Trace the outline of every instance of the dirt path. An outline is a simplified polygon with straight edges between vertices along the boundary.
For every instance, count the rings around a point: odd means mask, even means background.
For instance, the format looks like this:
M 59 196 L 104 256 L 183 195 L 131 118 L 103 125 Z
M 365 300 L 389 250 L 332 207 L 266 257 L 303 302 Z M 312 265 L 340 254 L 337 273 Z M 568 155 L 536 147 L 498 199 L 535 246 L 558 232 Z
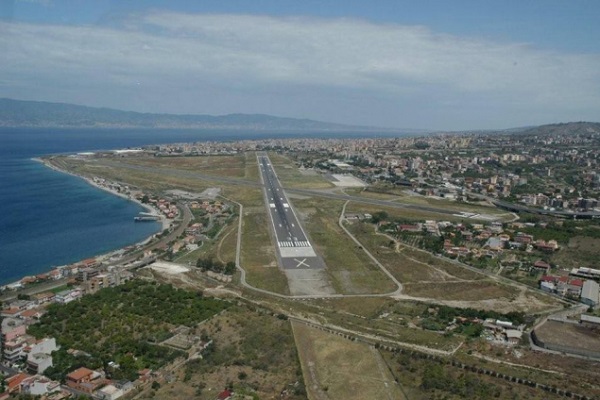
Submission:
M 226 263 L 223 259 L 221 255 L 221 250 L 223 243 L 228 236 L 235 231 L 237 231 L 237 224 L 234 224 L 228 231 L 225 235 L 223 235 L 217 246 L 216 253 L 217 259 L 221 262 L 225 264 Z M 236 221 L 231 221 L 234 222 Z

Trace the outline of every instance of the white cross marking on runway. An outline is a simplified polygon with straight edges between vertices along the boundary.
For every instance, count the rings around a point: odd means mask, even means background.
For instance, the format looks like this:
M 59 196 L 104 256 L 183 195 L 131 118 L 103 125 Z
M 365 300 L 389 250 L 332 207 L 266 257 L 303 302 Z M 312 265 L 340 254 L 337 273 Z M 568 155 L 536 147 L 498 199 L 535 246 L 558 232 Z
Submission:
M 299 263 L 296 266 L 296 268 L 298 268 L 303 265 L 309 268 L 310 268 L 310 265 L 305 262 L 306 260 L 306 258 L 305 258 L 302 260 L 295 259 L 293 260 Z

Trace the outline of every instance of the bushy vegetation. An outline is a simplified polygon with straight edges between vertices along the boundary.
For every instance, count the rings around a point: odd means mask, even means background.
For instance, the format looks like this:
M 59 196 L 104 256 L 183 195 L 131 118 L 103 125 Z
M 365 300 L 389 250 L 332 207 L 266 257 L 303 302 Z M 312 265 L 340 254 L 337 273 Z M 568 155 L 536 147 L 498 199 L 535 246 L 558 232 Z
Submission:
M 457 308 L 441 305 L 435 307 L 436 311 L 435 315 L 438 320 L 445 322 L 449 322 L 458 317 L 463 317 L 469 319 L 480 319 L 482 320 L 490 318 L 494 319 L 507 320 L 512 322 L 515 324 L 521 324 L 525 322 L 525 315 L 521 312 L 517 312 L 501 313 L 490 310 L 478 310 L 470 308 Z
M 544 227 L 537 226 L 519 229 L 522 232 L 533 235 L 536 239 L 551 240 L 553 239 L 564 244 L 569 242 L 570 239 L 575 236 L 580 236 L 596 238 L 600 238 L 600 227 L 594 222 L 588 222 L 580 223 L 573 221 L 561 221 L 561 224 L 551 223 Z
M 463 374 L 457 377 L 450 373 L 441 365 L 434 364 L 423 370 L 421 388 L 427 391 L 438 390 L 456 395 L 462 398 L 472 398 L 483 399 L 495 397 L 499 397 L 501 392 L 499 388 L 494 385 L 484 382 L 477 377 Z
M 135 379 L 137 375 L 136 371 L 143 368 L 157 368 L 185 353 L 156 344 L 171 336 L 170 332 L 175 326 L 183 325 L 191 327 L 225 309 L 229 304 L 216 299 L 203 297 L 201 293 L 190 292 L 165 285 L 135 280 L 120 286 L 101 290 L 95 294 L 86 296 L 79 300 L 65 305 L 52 304 L 38 324 L 32 325 L 29 329 L 29 333 L 37 337 L 55 337 L 61 349 L 54 354 L 54 366 L 46 372 L 52 379 L 63 379 L 68 372 L 80 366 L 86 366 L 90 368 L 105 368 L 108 375 L 117 378 Z M 110 360 L 120 364 L 120 368 L 112 370 L 107 367 Z M 76 349 L 88 353 L 75 355 L 68 353 L 67 349 Z
M 204 272 L 208 271 L 212 271 L 218 273 L 222 273 L 228 275 L 233 275 L 235 271 L 236 267 L 235 262 L 229 261 L 231 262 L 224 263 L 217 260 L 217 262 L 211 258 L 199 258 L 197 261 L 196 266 Z
M 511 321 L 516 324 L 521 324 L 525 322 L 525 317 L 523 313 L 517 312 L 512 312 L 504 314 L 492 311 L 481 310 L 477 310 L 469 308 L 463 309 L 459 309 L 447 306 L 436 306 L 435 310 L 430 309 L 423 312 L 424 317 L 420 323 L 421 328 L 434 331 L 444 331 L 448 325 L 450 323 L 460 316 L 466 320 L 459 321 L 454 332 L 462 334 L 468 337 L 479 337 L 483 331 L 482 324 L 475 322 L 475 319 L 483 320 L 489 318 Z
M 305 399 L 306 395 L 292 330 L 289 321 L 280 314 L 275 316 L 259 312 L 254 312 L 244 307 L 233 306 L 227 316 L 219 317 L 206 326 L 207 332 L 214 341 L 203 353 L 203 358 L 191 360 L 186 363 L 184 381 L 195 381 L 198 377 L 203 378 L 212 374 L 221 374 L 229 368 L 237 370 L 237 383 L 231 382 L 236 392 L 241 393 L 248 389 L 273 391 L 271 379 L 275 377 L 281 384 L 281 378 L 289 384 L 294 384 L 293 388 L 288 394 L 287 399 Z M 278 390 L 290 389 L 289 385 Z M 249 395 L 257 395 L 252 391 L 248 391 Z

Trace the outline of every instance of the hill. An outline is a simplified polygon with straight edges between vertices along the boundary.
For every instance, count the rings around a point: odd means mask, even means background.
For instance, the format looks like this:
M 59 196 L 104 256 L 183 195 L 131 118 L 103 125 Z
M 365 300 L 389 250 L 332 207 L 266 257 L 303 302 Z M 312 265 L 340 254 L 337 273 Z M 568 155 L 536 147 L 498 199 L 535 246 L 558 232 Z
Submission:
M 307 119 L 284 118 L 261 114 L 230 114 L 221 116 L 142 113 L 105 108 L 98 108 L 62 103 L 58 103 L 16 100 L 3 98 L 0 102 L 0 127 L 92 128 L 135 128 L 214 129 L 266 131 L 324 131 L 389 132 L 391 130 L 371 127 L 347 125 L 323 122 Z
M 567 134 L 577 135 L 586 134 L 600 133 L 600 123 L 594 122 L 569 122 L 567 123 L 561 123 L 544 125 L 520 129 L 514 134 L 525 135 L 553 135 L 558 134 L 562 135 Z

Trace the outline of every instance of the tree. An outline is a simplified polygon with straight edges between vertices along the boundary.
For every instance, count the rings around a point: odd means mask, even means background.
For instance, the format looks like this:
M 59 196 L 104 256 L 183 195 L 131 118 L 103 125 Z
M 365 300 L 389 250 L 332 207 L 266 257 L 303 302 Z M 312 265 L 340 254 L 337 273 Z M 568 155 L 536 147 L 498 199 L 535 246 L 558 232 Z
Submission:
M 224 274 L 228 275 L 232 275 L 234 274 L 236 269 L 236 265 L 235 262 L 231 261 L 229 261 L 225 266 Z
M 379 211 L 372 214 L 372 218 L 371 219 L 372 223 L 376 224 L 382 221 L 386 221 L 389 216 L 387 212 L 383 211 Z

